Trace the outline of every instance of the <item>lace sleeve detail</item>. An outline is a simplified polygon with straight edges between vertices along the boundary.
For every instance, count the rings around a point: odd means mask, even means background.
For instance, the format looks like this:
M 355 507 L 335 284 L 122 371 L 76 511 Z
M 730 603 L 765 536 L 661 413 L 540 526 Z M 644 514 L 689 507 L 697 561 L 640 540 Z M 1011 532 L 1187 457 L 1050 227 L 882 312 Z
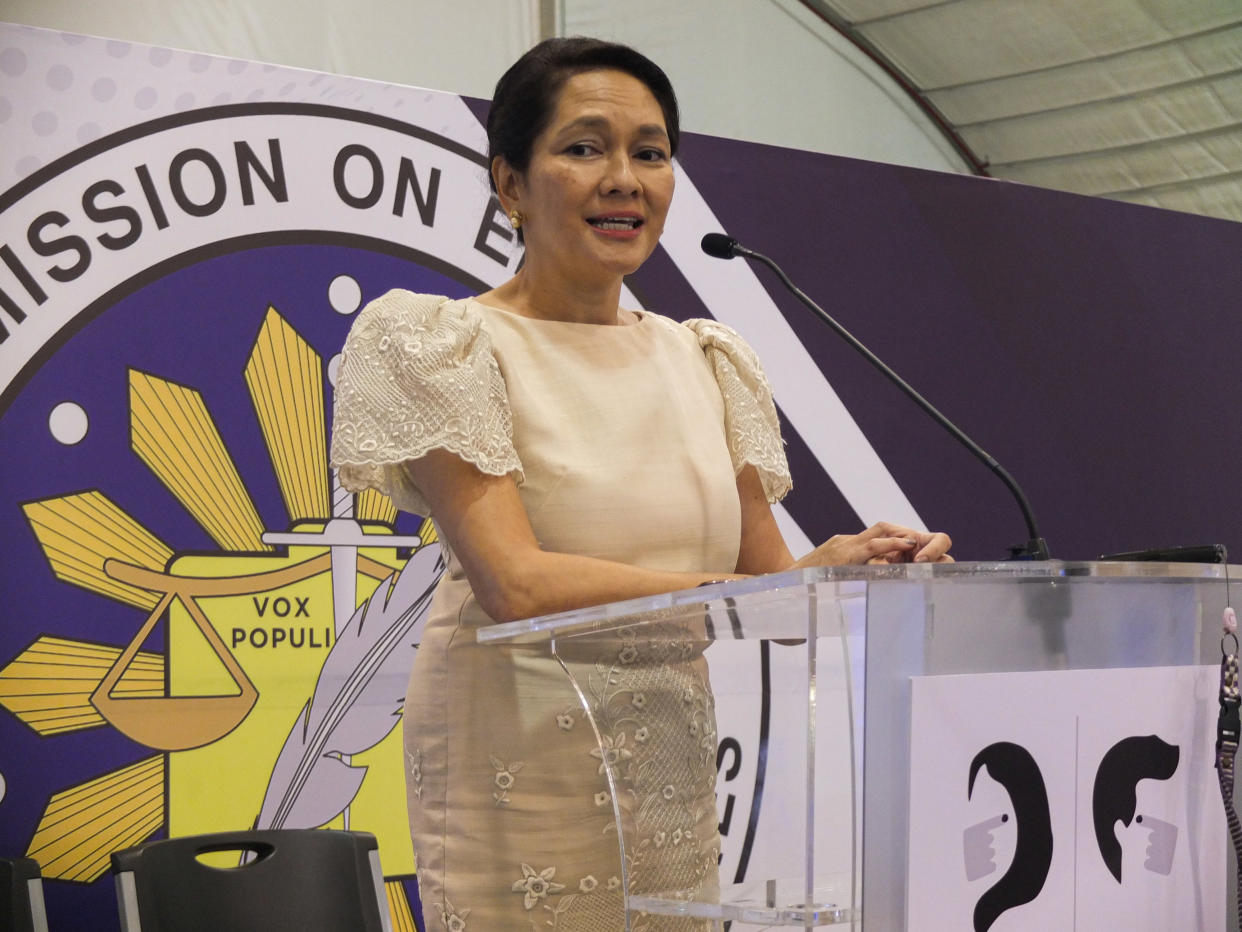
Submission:
M 338 469 L 342 486 L 354 492 L 373 487 L 389 495 L 399 508 L 427 516 L 428 504 L 400 465 L 436 449 L 445 449 L 491 475 L 513 474 L 518 483 L 523 479 L 522 468 L 512 442 L 512 423 L 506 388 L 480 316 L 466 305 L 442 297 L 394 290 L 365 306 L 352 326 L 341 357 L 335 391 L 331 464 Z
M 707 359 L 713 370 L 724 400 L 726 434 L 736 474 L 747 464 L 757 467 L 769 503 L 779 501 L 791 490 L 792 483 L 771 388 L 755 353 L 736 331 L 714 320 L 695 319 L 684 322 L 696 335 Z

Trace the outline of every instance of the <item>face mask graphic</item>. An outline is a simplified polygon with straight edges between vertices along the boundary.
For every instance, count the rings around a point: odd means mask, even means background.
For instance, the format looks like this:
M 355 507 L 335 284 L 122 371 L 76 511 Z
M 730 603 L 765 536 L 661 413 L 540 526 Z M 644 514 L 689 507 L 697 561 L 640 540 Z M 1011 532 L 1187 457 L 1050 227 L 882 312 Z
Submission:
M 972 882 L 990 874 L 996 870 L 995 831 L 1010 820 L 1008 814 L 1002 814 L 972 825 L 963 831 L 963 850 L 967 882 Z
M 1050 869 L 1053 847 L 1048 797 L 1043 776 L 1033 757 L 1025 748 L 1011 742 L 997 742 L 985 748 L 974 757 L 969 770 L 968 799 L 973 792 L 976 777 L 982 768 L 1008 792 L 1013 809 L 1016 835 L 1013 860 L 1004 875 L 978 899 L 973 914 L 973 932 L 986 932 L 1005 911 L 1033 901 L 1042 890 Z M 1008 820 L 1006 814 L 991 818 L 969 828 L 964 832 L 963 847 L 968 879 L 985 876 L 996 869 L 994 859 L 994 832 Z
M 1178 826 L 1151 816 L 1137 815 L 1135 821 L 1148 831 L 1148 837 L 1144 868 L 1152 872 L 1166 876 L 1171 875 L 1178 836 Z
M 1105 864 L 1118 883 L 1122 883 L 1122 847 L 1114 832 L 1118 821 L 1128 828 L 1133 820 L 1148 831 L 1145 869 L 1167 876 L 1171 873 L 1178 834 L 1176 826 L 1149 815 L 1136 815 L 1138 783 L 1145 779 L 1168 780 L 1176 771 L 1180 756 L 1179 747 L 1165 742 L 1156 735 L 1126 737 L 1105 753 L 1097 770 L 1093 790 L 1093 818 L 1096 841 Z

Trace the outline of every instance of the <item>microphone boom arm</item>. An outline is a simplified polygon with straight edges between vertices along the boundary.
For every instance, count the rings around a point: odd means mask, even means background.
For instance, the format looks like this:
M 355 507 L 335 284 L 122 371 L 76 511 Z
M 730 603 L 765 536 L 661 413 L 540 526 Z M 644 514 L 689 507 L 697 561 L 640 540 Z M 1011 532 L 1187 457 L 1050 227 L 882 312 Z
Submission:
M 956 439 L 973 455 L 983 463 L 1004 483 L 1016 500 L 1025 521 L 1028 537 L 1027 544 L 1010 547 L 1011 559 L 1050 560 L 1048 545 L 1039 533 L 1034 516 L 1026 497 L 1014 479 L 997 460 L 984 450 L 847 330 L 800 289 L 773 260 L 762 254 L 749 249 L 728 238 L 728 259 L 735 255 L 758 261 L 770 269 L 793 295 Z M 712 255 L 720 256 L 720 250 L 710 250 L 705 237 L 704 249 Z

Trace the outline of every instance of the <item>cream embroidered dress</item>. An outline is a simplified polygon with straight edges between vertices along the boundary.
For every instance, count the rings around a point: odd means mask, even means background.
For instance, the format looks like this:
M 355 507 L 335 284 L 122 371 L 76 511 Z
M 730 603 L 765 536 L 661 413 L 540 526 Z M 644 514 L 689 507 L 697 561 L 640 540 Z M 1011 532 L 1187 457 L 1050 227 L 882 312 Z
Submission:
M 541 547 L 671 571 L 731 572 L 737 563 L 741 516 L 734 475 L 746 464 L 756 465 L 770 501 L 780 498 L 791 485 L 770 390 L 752 351 L 732 330 L 711 320 L 680 323 L 645 311 L 633 325 L 605 326 L 528 319 L 478 303 L 394 290 L 364 308 L 349 335 L 338 377 L 332 458 L 347 489 L 380 488 L 405 510 L 425 515 L 428 507 L 399 464 L 436 448 L 446 449 L 492 475 L 512 474 Z M 622 926 L 620 859 L 604 762 L 615 764 L 629 843 L 630 889 L 668 889 L 702 897 L 717 888 L 718 838 L 714 797 L 716 740 L 712 697 L 700 643 L 629 636 L 573 654 L 568 662 L 592 706 L 604 740 L 601 749 L 564 673 L 543 648 L 487 647 L 475 643 L 475 629 L 488 623 L 458 562 L 450 552 L 413 669 L 404 711 L 409 813 L 427 930 L 617 932 Z M 634 929 L 697 929 L 692 920 L 638 916 Z

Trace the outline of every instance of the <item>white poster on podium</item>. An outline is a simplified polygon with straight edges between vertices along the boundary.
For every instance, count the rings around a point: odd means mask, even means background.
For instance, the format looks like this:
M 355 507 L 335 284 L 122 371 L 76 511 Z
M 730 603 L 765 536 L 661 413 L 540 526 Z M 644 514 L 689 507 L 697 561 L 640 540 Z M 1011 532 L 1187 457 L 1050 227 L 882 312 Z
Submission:
M 908 929 L 912 932 L 953 929 L 993 932 L 1120 929 L 1159 932 L 1175 929 L 1224 930 L 1226 825 L 1214 770 L 1217 670 L 1208 666 L 921 677 L 913 678 Z

